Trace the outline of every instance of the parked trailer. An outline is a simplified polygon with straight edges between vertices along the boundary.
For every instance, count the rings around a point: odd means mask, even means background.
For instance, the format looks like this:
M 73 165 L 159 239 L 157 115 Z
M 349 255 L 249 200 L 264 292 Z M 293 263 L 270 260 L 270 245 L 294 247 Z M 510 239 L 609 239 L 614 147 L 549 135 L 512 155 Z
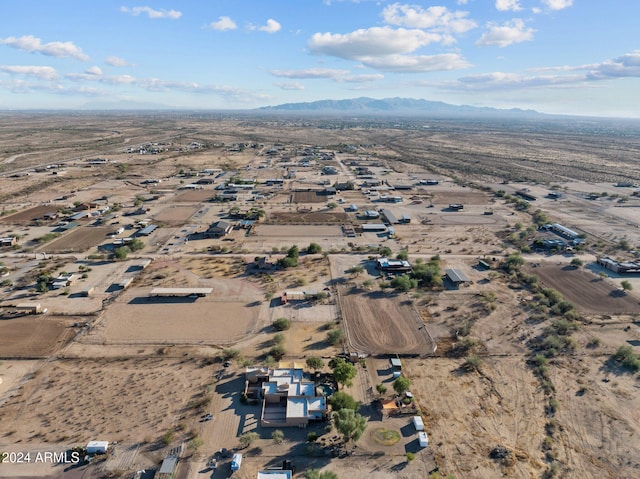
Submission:
M 413 419 L 413 423 L 416 430 L 417 431 L 424 431 L 424 424 L 421 416 L 414 416 Z
M 419 432 L 418 435 L 419 444 L 421 448 L 425 448 L 428 447 L 429 443 L 428 437 L 426 433 L 427 432 Z
M 231 465 L 231 469 L 232 471 L 236 471 L 240 469 L 242 461 L 242 454 L 238 453 L 237 453 L 233 455 Z

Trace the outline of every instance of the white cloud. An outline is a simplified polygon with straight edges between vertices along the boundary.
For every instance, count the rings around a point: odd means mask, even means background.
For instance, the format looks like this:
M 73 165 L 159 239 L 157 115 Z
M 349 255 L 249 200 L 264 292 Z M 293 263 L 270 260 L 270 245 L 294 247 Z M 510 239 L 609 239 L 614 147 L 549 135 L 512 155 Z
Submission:
M 436 31 L 452 33 L 463 33 L 472 29 L 477 26 L 476 22 L 467 18 L 469 12 L 459 11 L 452 12 L 443 6 L 433 6 L 425 9 L 416 5 L 406 5 L 395 3 L 384 8 L 382 14 L 385 22 L 392 25 L 412 28 L 429 29 Z
M 283 90 L 292 91 L 297 91 L 304 90 L 304 86 L 301 84 L 297 82 L 288 82 L 284 83 L 275 83 L 274 85 Z
M 127 62 L 126 60 L 116 56 L 110 56 L 105 59 L 106 63 L 111 66 L 117 67 L 121 67 L 134 66 Z
M 538 7 L 533 7 L 532 10 L 533 13 L 536 14 L 540 14 L 542 11 L 543 10 Z
M 514 19 L 501 25 L 489 24 L 489 31 L 484 33 L 476 43 L 477 46 L 494 46 L 505 47 L 515 43 L 519 43 L 532 40 L 535 30 L 530 28 L 526 28 L 523 19 Z
M 312 69 L 292 70 L 271 70 L 270 73 L 275 76 L 279 77 L 301 79 L 313 79 L 324 78 L 335 79 L 346 75 L 350 72 L 347 70 L 330 69 L 318 68 L 310 68 Z
M 138 16 L 145 12 L 150 19 L 161 19 L 165 18 L 172 19 L 179 19 L 182 15 L 181 11 L 171 10 L 166 10 L 164 9 L 156 10 L 148 6 L 138 6 L 130 8 L 123 6 L 119 10 L 124 13 L 128 13 L 134 16 Z
M 468 0 L 457 0 L 457 4 L 460 5 L 466 5 L 468 2 Z
M 257 26 L 250 24 L 246 28 L 253 31 L 257 30 L 269 33 L 273 33 L 278 32 L 281 28 L 281 24 L 275 20 L 272 19 L 268 19 L 265 25 L 261 26 Z
M 311 69 L 295 70 L 271 70 L 270 73 L 275 76 L 279 77 L 301 79 L 329 79 L 337 82 L 354 83 L 362 83 L 375 81 L 384 78 L 384 76 L 380 74 L 373 74 L 353 75 L 347 70 L 316 68 L 309 68 Z
M 60 77 L 57 72 L 53 67 L 47 66 L 0 66 L 0 70 L 12 74 L 18 74 L 22 75 L 35 77 L 44 80 L 56 80 Z
M 516 11 L 523 10 L 518 0 L 496 0 L 495 5 L 497 10 L 502 11 Z
M 440 42 L 449 38 L 437 33 L 430 33 L 415 29 L 394 29 L 390 27 L 375 27 L 367 29 L 361 29 L 347 34 L 315 33 L 308 42 L 308 47 L 312 53 L 328 55 L 346 59 L 357 60 L 364 57 L 373 57 L 412 52 L 419 48 L 435 42 Z
M 364 74 L 362 75 L 357 75 L 345 76 L 340 80 L 347 83 L 367 83 L 377 81 L 383 79 L 385 75 L 379 74 Z
M 569 7 L 573 5 L 573 0 L 542 0 L 543 4 L 544 4 L 549 8 L 553 10 L 561 10 Z
M 211 22 L 209 25 L 210 28 L 218 31 L 233 30 L 237 28 L 236 24 L 230 17 L 226 16 L 220 16 L 217 22 Z
M 71 42 L 52 42 L 43 44 L 40 39 L 31 35 L 27 35 L 18 38 L 10 36 L 4 39 L 0 39 L 0 44 L 4 44 L 20 50 L 27 51 L 33 53 L 40 53 L 44 55 L 58 57 L 68 57 L 75 58 L 82 61 L 88 61 L 89 57 L 78 47 Z
M 101 68 L 97 66 L 93 66 L 86 70 L 85 73 L 91 75 L 102 76 L 103 74 L 103 72 Z
M 544 67 L 528 70 L 532 72 L 560 72 L 556 74 L 542 75 L 525 75 L 517 73 L 493 72 L 462 77 L 454 81 L 447 81 L 434 86 L 450 90 L 475 91 L 491 91 L 523 89 L 541 87 L 565 87 L 579 85 L 587 86 L 596 82 L 625 78 L 640 78 L 640 50 L 635 51 L 601 63 L 573 66 Z
M 368 67 L 383 71 L 392 72 L 415 73 L 452 70 L 468 68 L 473 66 L 458 54 L 440 54 L 438 55 L 390 55 L 382 57 L 361 58 L 362 64 Z

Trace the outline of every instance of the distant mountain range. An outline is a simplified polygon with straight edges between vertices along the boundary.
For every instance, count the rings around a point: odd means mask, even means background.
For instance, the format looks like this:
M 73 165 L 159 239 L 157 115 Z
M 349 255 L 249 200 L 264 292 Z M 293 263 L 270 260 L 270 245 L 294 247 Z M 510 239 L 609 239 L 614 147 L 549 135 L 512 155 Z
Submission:
M 535 117 L 544 115 L 534 110 L 512 109 L 501 109 L 486 107 L 477 107 L 465 105 L 458 106 L 437 101 L 430 101 L 421 99 L 397 98 L 376 99 L 365 97 L 342 100 L 325 100 L 302 103 L 288 103 L 275 106 L 262 107 L 254 111 L 269 112 L 295 112 L 300 113 L 365 115 L 412 116 L 486 116 L 499 117 L 504 116 L 515 117 Z

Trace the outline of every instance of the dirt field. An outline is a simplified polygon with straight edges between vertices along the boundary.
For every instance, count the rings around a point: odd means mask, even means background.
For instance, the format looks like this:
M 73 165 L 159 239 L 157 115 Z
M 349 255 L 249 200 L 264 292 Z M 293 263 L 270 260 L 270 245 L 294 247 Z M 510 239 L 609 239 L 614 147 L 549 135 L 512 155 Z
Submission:
M 475 190 L 467 190 L 461 191 L 457 189 L 454 191 L 447 191 L 437 190 L 433 192 L 434 196 L 431 200 L 433 204 L 442 204 L 461 203 L 464 205 L 485 205 L 489 204 L 490 197 L 488 194 Z
M 187 223 L 191 217 L 200 208 L 197 206 L 175 205 L 166 208 L 162 210 L 154 216 L 154 221 L 165 223 L 172 226 L 179 226 Z
M 540 446 L 544 436 L 544 396 L 538 388 L 536 380 L 521 358 L 491 358 L 483 368 L 483 374 L 464 374 L 459 367 L 462 361 L 439 358 L 430 358 L 425 360 L 405 360 L 408 375 L 413 385 L 412 390 L 425 416 L 425 426 L 430 438 L 430 444 L 442 470 L 464 479 L 481 479 L 498 477 L 521 478 L 539 477 L 546 468 Z M 500 444 L 517 453 L 512 465 L 503 465 L 489 457 L 490 450 Z
M 175 197 L 174 202 L 178 203 L 183 202 L 197 202 L 197 203 L 209 201 L 215 195 L 214 191 L 210 190 L 195 190 L 189 191 L 179 192 L 177 196 Z
M 422 320 L 406 296 L 393 296 L 385 293 L 360 291 L 352 293 L 347 288 L 339 288 L 340 305 L 349 344 L 354 351 L 372 354 L 423 354 L 432 353 L 433 345 L 428 336 L 421 328 Z
M 336 211 L 316 211 L 307 213 L 297 212 L 275 212 L 269 213 L 269 222 L 278 224 L 297 223 L 342 223 L 349 222 L 349 216 L 347 213 Z
M 587 313 L 600 314 L 640 314 L 640 305 L 637 298 L 631 293 L 626 294 L 606 281 L 589 272 L 564 265 L 554 265 L 543 264 L 535 268 L 528 268 L 529 273 L 538 275 L 542 285 L 556 289 L 569 301 L 575 304 L 577 308 Z
M 75 336 L 75 329 L 70 326 L 82 318 L 63 317 L 65 318 L 42 315 L 29 315 L 8 319 L 0 320 L 0 357 L 22 357 L 29 358 L 34 357 L 43 358 L 53 353 Z
M 289 225 L 285 226 L 260 224 L 252 230 L 252 236 L 267 237 L 292 238 L 303 237 L 310 237 L 318 239 L 329 236 L 334 237 L 343 237 L 342 229 L 336 225 L 319 226 L 317 225 Z
M 323 203 L 328 202 L 332 200 L 331 196 L 325 195 L 318 191 L 294 191 L 291 195 L 290 203 Z
M 44 244 L 37 249 L 40 251 L 45 251 L 48 253 L 83 252 L 101 243 L 107 239 L 107 235 L 114 231 L 114 227 L 78 227 L 78 228 L 63 236 L 51 242 Z
M 30 208 L 7 216 L 0 217 L 0 223 L 11 224 L 30 224 L 37 220 L 41 220 L 46 213 L 55 213 L 63 205 L 43 205 Z
M 54 361 L 43 366 L 3 407 L 3 431 L 11 431 L 11 442 L 40 442 L 69 444 L 86 442 L 93 437 L 105 437 L 111 441 L 127 441 L 132 443 L 157 441 L 167 429 L 178 424 L 181 414 L 189 418 L 197 411 L 187 408 L 188 402 L 202 394 L 213 372 L 198 360 L 154 359 L 111 360 L 99 359 L 95 360 Z

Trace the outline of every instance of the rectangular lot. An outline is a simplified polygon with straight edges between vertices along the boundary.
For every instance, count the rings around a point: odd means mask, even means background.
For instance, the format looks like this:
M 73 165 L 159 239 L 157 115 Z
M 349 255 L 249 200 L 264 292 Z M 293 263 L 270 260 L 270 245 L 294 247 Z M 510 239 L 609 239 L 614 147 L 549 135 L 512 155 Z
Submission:
M 68 327 L 79 318 L 58 318 L 42 315 L 35 316 L 28 315 L 13 318 L 0 320 L 0 357 L 7 358 L 33 358 L 46 357 L 51 354 L 75 335 L 75 329 Z
M 348 288 L 338 287 L 338 294 L 342 313 L 345 323 L 349 347 L 360 353 L 377 354 L 423 354 L 432 353 L 434 345 L 423 327 L 422 319 L 410 301 L 389 293 L 377 292 L 351 292 Z
M 53 205 L 43 205 L 30 208 L 7 216 L 0 217 L 0 223 L 9 224 L 29 224 L 37 220 L 42 220 L 44 215 L 48 213 L 54 213 L 64 206 L 52 204 Z
M 69 233 L 57 239 L 38 248 L 38 250 L 50 253 L 79 252 L 85 251 L 101 243 L 107 239 L 107 235 L 114 231 L 114 227 L 79 227 Z
M 195 214 L 199 207 L 195 205 L 173 205 L 162 210 L 153 217 L 155 221 L 167 224 L 167 225 L 176 226 L 182 225 L 187 223 L 193 214 Z

